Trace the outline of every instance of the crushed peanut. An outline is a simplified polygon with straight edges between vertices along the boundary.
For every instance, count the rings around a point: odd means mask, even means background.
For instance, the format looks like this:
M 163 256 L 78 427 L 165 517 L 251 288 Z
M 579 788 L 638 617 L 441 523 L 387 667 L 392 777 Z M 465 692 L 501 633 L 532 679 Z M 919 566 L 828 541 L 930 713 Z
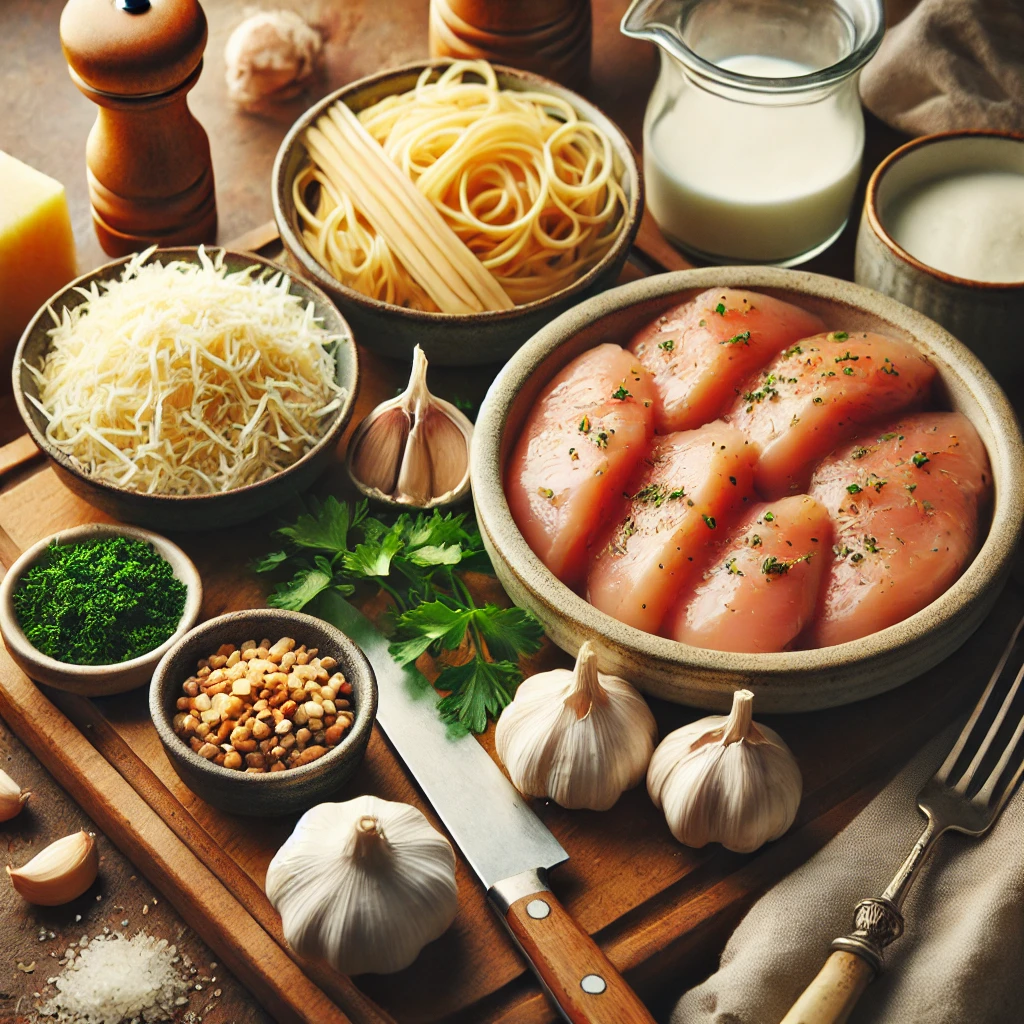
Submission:
M 226 768 L 256 774 L 280 771 L 312 763 L 338 744 L 355 720 L 351 707 L 352 688 L 331 657 L 319 657 L 318 649 L 298 646 L 293 638 L 284 637 L 272 644 L 269 639 L 243 642 L 239 647 L 223 644 L 213 655 L 198 662 L 196 674 L 183 683 L 172 728 L 200 756 Z

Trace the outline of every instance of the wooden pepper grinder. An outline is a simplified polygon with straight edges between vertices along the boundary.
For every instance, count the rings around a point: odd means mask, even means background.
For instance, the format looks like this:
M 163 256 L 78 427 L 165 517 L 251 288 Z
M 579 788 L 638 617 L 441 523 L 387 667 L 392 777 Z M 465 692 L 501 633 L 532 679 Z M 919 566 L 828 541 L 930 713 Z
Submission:
M 217 221 L 212 164 L 207 134 L 188 109 L 187 94 L 199 78 L 207 35 L 207 19 L 197 0 L 68 0 L 60 21 L 61 42 L 74 84 L 100 108 L 87 142 L 86 159 L 94 225 L 102 247 L 111 256 L 123 256 L 154 244 L 171 245 L 207 243 L 215 241 Z
M 572 88 L 582 89 L 588 80 L 591 54 L 592 17 L 590 0 L 430 0 L 429 21 L 430 56 L 463 59 L 483 59 L 542 74 Z

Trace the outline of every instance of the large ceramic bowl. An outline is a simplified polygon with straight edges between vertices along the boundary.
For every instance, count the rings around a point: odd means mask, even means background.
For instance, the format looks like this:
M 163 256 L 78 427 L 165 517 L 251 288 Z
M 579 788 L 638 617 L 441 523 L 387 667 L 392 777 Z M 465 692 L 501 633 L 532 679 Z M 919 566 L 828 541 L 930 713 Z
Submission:
M 549 93 L 570 103 L 582 119 L 598 127 L 610 138 L 628 206 L 618 238 L 599 263 L 568 287 L 548 297 L 507 310 L 458 315 L 412 310 L 373 299 L 340 283 L 319 264 L 302 243 L 292 192 L 293 180 L 308 158 L 300 138 L 306 129 L 339 99 L 356 113 L 390 95 L 412 90 L 424 68 L 447 65 L 451 61 L 425 61 L 368 76 L 331 93 L 301 116 L 287 134 L 279 150 L 272 173 L 272 198 L 276 222 L 286 251 L 304 273 L 334 299 L 355 328 L 362 344 L 387 356 L 411 360 L 414 347 L 419 343 L 431 364 L 460 366 L 485 365 L 504 361 L 537 330 L 582 299 L 616 283 L 640 224 L 643 205 L 642 178 L 631 145 L 620 129 L 597 108 L 569 90 L 543 77 L 509 68 L 496 67 L 499 85 L 512 90 Z
M 253 519 L 285 503 L 308 488 L 328 466 L 354 408 L 358 385 L 358 355 L 350 327 L 327 296 L 319 289 L 291 275 L 290 292 L 313 304 L 315 313 L 326 330 L 343 338 L 335 348 L 336 380 L 348 393 L 319 441 L 295 463 L 265 480 L 216 494 L 188 495 L 146 494 L 92 478 L 46 437 L 46 419 L 28 397 L 38 397 L 38 385 L 28 366 L 39 367 L 49 344 L 48 332 L 53 325 L 48 309 L 73 308 L 85 300 L 78 288 L 88 288 L 95 282 L 118 278 L 131 256 L 111 262 L 73 281 L 48 301 L 29 323 L 17 347 L 13 364 L 13 387 L 18 409 L 35 444 L 49 457 L 59 478 L 75 494 L 114 518 L 152 528 L 173 531 L 203 530 L 239 524 Z M 279 272 L 282 268 L 254 254 L 224 250 L 224 261 L 230 273 L 255 265 L 258 272 Z M 199 263 L 196 247 L 159 249 L 153 258 Z
M 616 672 L 657 697 L 712 710 L 727 710 L 734 690 L 743 685 L 756 693 L 761 712 L 796 712 L 841 705 L 891 689 L 927 671 L 955 651 L 980 624 L 994 604 L 1007 577 L 1024 518 L 1024 444 L 1010 403 L 989 373 L 969 350 L 931 320 L 891 299 L 850 283 L 804 272 L 770 268 L 732 267 L 689 270 L 653 277 L 618 287 L 571 310 L 533 337 L 499 373 L 482 406 L 474 433 L 472 468 L 474 498 L 483 539 L 501 582 L 514 601 L 538 615 L 552 641 L 573 654 L 585 638 L 598 648 L 603 670 Z M 828 648 L 769 654 L 741 654 L 697 648 L 644 632 L 605 615 L 557 580 L 528 546 L 512 519 L 503 491 L 501 472 L 530 407 L 551 377 L 574 357 L 604 341 L 622 342 L 669 306 L 714 286 L 755 289 L 802 306 L 821 315 L 835 329 L 878 331 L 911 342 L 936 365 L 948 404 L 972 420 L 988 449 L 995 483 L 995 503 L 990 527 L 981 549 L 959 580 L 925 609 L 895 625 L 858 640 Z
M 153 675 L 149 703 L 152 720 L 173 769 L 189 788 L 208 803 L 228 813 L 250 816 L 274 816 L 302 811 L 334 795 L 353 776 L 362 761 L 376 716 L 378 690 L 373 670 L 360 648 L 332 625 L 307 614 L 280 609 L 255 609 L 228 613 L 209 620 L 192 629 L 166 652 Z M 215 653 L 222 644 L 240 645 L 248 640 L 270 639 L 272 643 L 286 636 L 337 660 L 339 670 L 353 687 L 351 700 L 354 722 L 337 745 L 311 764 L 278 772 L 255 774 L 220 766 L 199 756 L 185 741 L 175 734 L 173 724 L 177 699 L 182 696 L 182 684 L 195 672 L 198 661 Z

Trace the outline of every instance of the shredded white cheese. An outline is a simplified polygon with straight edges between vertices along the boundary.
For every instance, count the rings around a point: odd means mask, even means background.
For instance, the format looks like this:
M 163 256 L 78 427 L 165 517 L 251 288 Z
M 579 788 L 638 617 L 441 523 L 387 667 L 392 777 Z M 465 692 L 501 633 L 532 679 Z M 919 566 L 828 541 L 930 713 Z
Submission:
M 94 283 L 79 306 L 52 314 L 55 324 L 42 368 L 29 367 L 38 381 L 39 399 L 27 396 L 47 418 L 46 438 L 69 456 L 84 474 L 126 488 L 152 494 L 204 494 L 221 492 L 265 479 L 294 463 L 320 439 L 347 392 L 336 383 L 333 345 L 343 340 L 325 330 L 314 315 L 313 305 L 290 293 L 290 280 L 284 273 L 255 277 L 256 267 L 228 274 L 220 252 L 214 260 L 200 247 L 200 264 L 148 262 L 152 248 L 129 261 L 120 280 Z

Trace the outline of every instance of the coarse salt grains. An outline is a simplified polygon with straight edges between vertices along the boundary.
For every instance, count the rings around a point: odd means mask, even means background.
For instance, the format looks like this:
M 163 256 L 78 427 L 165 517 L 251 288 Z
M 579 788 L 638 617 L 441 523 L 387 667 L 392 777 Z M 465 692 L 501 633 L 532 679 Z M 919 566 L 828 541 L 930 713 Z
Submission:
M 98 936 L 89 942 L 52 982 L 58 991 L 38 1010 L 41 1016 L 53 1018 L 60 1024 L 115 1024 L 134 1019 L 153 1023 L 171 1019 L 175 1011 L 187 1003 L 189 983 L 181 976 L 176 946 L 140 931 L 130 939 L 119 933 Z

